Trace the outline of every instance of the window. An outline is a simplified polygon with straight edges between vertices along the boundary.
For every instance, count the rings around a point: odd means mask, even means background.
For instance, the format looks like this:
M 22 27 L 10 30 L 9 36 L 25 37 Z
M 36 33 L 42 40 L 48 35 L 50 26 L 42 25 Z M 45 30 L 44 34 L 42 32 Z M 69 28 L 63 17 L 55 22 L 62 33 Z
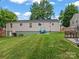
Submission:
M 54 23 L 51 24 L 54 25 Z
M 39 23 L 38 26 L 41 26 L 41 23 Z
M 78 20 L 76 20 L 76 23 L 78 23 Z
M 12 28 L 12 23 L 10 23 L 10 27 Z
M 20 26 L 22 26 L 22 23 L 20 23 Z
M 32 23 L 29 23 L 29 27 L 32 28 Z
M 74 24 L 74 21 L 72 21 L 72 24 Z

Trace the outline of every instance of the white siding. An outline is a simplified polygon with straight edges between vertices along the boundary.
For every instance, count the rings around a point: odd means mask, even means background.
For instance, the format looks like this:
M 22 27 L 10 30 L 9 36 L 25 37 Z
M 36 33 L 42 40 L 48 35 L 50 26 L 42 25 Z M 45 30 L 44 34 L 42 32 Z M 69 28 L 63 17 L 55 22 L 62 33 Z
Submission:
M 13 22 L 12 24 L 12 28 L 10 27 L 10 23 L 7 23 L 6 26 L 6 31 L 13 31 L 11 30 L 20 31 L 40 31 L 41 28 L 43 28 L 47 31 L 60 31 L 60 26 L 58 22 L 36 22 L 32 22 L 32 28 L 29 27 L 30 22 L 28 22 L 24 23 L 26 22 L 22 23 L 22 26 L 20 26 L 20 22 Z M 41 26 L 40 26 L 37 24 L 41 23 Z M 53 23 L 54 25 L 51 24 Z
M 79 25 L 79 14 L 75 14 L 72 18 L 70 22 L 70 26 L 72 26 L 77 27 L 75 26 Z
M 58 22 L 54 22 L 54 25 L 51 24 L 51 31 L 60 31 L 60 24 Z

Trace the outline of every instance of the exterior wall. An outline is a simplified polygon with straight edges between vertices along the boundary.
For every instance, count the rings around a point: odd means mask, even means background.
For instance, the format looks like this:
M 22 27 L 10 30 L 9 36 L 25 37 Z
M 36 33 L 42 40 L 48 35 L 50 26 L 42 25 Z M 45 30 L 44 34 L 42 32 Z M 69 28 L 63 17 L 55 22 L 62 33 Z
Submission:
M 51 31 L 57 31 L 55 32 L 60 31 L 60 24 L 58 22 L 54 22 L 54 25 L 51 24 Z
M 79 24 L 79 14 L 75 14 L 72 18 L 70 22 L 70 26 L 77 27 Z
M 34 32 L 38 33 L 41 29 L 45 29 L 46 31 L 50 31 L 59 32 L 60 30 L 60 24 L 58 22 L 21 22 L 23 23 L 19 22 L 13 22 L 12 25 L 12 29 L 10 24 L 12 23 L 7 23 L 6 26 L 7 35 L 10 31 L 11 33 L 13 29 L 14 30 L 19 33 L 20 31 L 20 33 L 27 32 Z M 29 25 L 30 27 L 30 23 L 32 23 L 32 27 L 30 29 Z M 38 24 L 40 23 L 42 25 L 39 26 Z M 19 25 L 22 24 L 21 26 Z

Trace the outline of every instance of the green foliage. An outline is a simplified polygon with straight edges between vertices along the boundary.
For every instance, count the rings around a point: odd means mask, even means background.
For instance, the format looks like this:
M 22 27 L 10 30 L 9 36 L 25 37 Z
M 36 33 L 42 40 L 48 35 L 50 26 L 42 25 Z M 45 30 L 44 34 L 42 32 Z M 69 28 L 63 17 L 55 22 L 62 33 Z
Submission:
M 60 21 L 63 20 L 64 15 L 64 11 L 62 10 L 61 9 L 59 19 Z
M 4 27 L 6 23 L 7 22 L 16 21 L 17 17 L 14 13 L 6 9 L 0 9 L 0 27 Z
M 73 4 L 66 6 L 66 7 L 64 11 L 61 11 L 59 19 L 61 20 L 63 26 L 65 27 L 69 27 L 70 25 L 70 21 L 74 14 L 77 13 L 78 13 L 78 8 L 74 5 Z
M 53 12 L 53 6 L 46 0 L 42 0 L 39 5 L 37 2 L 33 3 L 31 10 L 32 15 L 31 15 L 30 19 L 33 20 L 46 19 L 51 19 L 51 17 L 54 13 Z
M 64 33 L 51 33 L 47 34 L 37 34 L 39 35 L 35 34 L 30 36 L 20 37 L 12 37 L 0 38 L 0 59 L 79 59 L 79 48 L 75 45 L 69 41 L 65 40 L 64 37 Z

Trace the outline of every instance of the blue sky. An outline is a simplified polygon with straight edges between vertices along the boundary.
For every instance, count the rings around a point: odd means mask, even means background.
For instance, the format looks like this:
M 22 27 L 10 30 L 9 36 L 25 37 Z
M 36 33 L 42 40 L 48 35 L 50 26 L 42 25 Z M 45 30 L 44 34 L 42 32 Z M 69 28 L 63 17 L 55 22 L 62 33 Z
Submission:
M 31 14 L 30 10 L 31 6 L 34 2 L 36 2 L 40 3 L 41 0 L 0 0 L 0 8 L 3 8 L 8 9 L 13 12 L 17 15 L 19 20 L 24 20 L 22 19 L 27 20 L 28 20 Z M 72 3 L 79 7 L 79 0 L 49 0 L 49 1 L 54 7 L 54 11 L 56 18 L 59 16 L 60 11 L 64 9 L 65 7 L 66 6 L 71 3 Z

